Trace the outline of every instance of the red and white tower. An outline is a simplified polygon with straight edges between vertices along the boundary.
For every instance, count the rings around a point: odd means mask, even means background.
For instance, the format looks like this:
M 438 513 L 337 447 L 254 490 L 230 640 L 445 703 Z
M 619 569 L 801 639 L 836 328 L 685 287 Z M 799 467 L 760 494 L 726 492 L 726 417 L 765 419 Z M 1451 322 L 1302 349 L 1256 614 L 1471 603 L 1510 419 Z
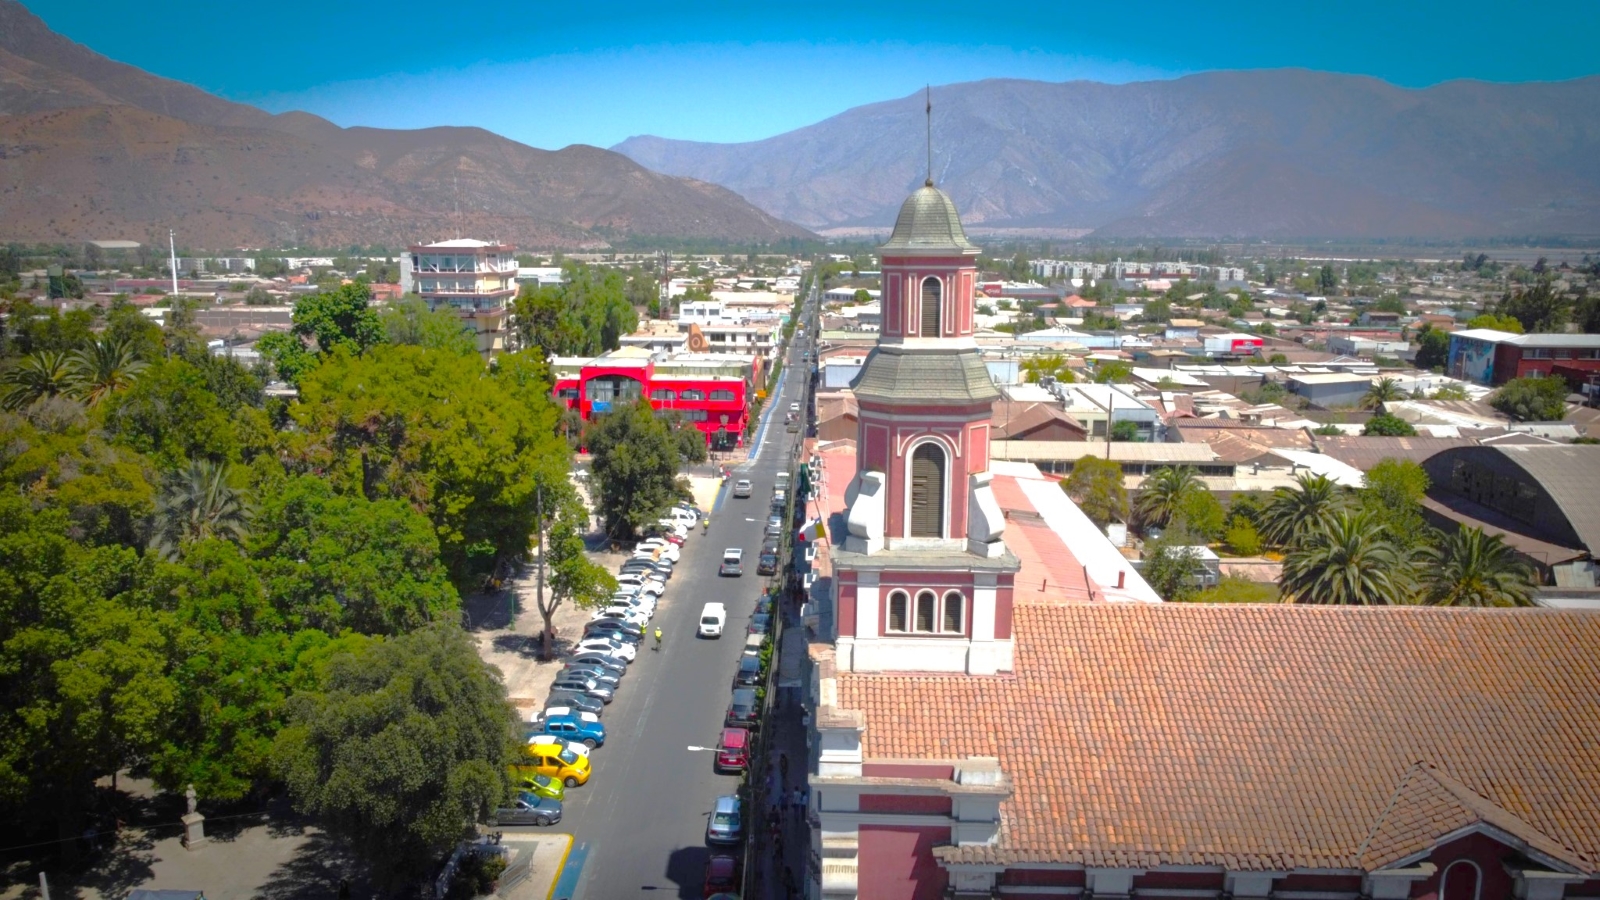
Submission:
M 1003 518 L 990 489 L 989 450 L 992 404 L 998 395 L 972 337 L 978 248 L 968 241 L 953 202 L 930 181 L 905 200 L 890 239 L 881 248 L 883 318 L 879 340 L 853 386 L 859 406 L 857 473 L 848 492 L 847 539 L 835 558 L 839 608 L 838 664 L 859 671 L 948 671 L 987 674 L 1011 669 L 1011 594 L 1018 561 L 1002 544 Z

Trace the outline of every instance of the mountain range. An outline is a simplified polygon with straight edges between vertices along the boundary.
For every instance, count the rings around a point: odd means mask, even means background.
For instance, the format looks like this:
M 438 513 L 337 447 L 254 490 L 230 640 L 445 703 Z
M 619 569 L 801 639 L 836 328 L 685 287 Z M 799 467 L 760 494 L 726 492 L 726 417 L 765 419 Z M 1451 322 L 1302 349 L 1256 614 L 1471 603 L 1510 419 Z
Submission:
M 615 152 L 579 144 L 553 152 L 529 147 L 478 128 L 444 127 L 415 130 L 344 128 L 307 113 L 270 114 L 106 58 L 55 33 L 16 0 L 0 0 L 0 240 L 49 243 L 118 238 L 165 243 L 166 228 L 177 228 L 181 240 L 197 248 L 395 246 L 461 235 L 508 241 L 520 247 L 593 247 L 626 236 L 665 236 L 765 243 L 812 236 L 805 230 L 761 211 L 725 188 L 696 179 L 658 174 Z
M 1424 89 L 1404 89 L 1373 78 L 1300 70 L 1209 72 L 1170 80 L 1122 84 L 988 80 L 932 88 L 932 177 L 955 201 L 967 224 L 980 233 L 987 229 L 1068 229 L 1108 237 L 1423 238 L 1600 235 L 1600 76 L 1562 82 L 1507 84 L 1455 80 Z M 816 124 L 759 141 L 726 145 L 635 136 L 612 148 L 655 170 L 730 187 L 772 215 L 822 231 L 888 227 L 905 195 L 928 176 L 924 94 L 854 108 Z

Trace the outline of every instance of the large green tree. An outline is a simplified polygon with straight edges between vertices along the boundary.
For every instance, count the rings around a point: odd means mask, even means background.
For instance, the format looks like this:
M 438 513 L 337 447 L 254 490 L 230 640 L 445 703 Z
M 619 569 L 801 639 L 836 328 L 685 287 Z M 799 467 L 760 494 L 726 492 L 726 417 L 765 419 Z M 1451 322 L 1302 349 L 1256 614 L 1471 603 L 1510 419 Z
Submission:
M 1285 557 L 1281 584 L 1284 594 L 1298 603 L 1338 605 L 1397 605 L 1410 602 L 1415 587 L 1412 561 L 1383 526 L 1366 513 L 1338 512 L 1330 522 L 1312 532 Z
M 538 348 L 548 355 L 569 355 L 590 356 L 617 348 L 620 336 L 638 328 L 638 314 L 628 299 L 625 274 L 615 269 L 592 267 L 570 262 L 564 268 L 564 281 L 561 285 L 526 286 L 513 303 L 514 319 L 521 345 L 526 348 Z
M 506 767 L 517 737 L 517 719 L 498 672 L 480 659 L 470 638 L 455 624 L 439 624 L 402 636 L 387 638 L 346 637 L 327 648 L 315 687 L 296 692 L 289 700 L 290 724 L 277 735 L 272 754 L 296 807 L 346 839 L 397 885 L 428 871 L 441 854 L 470 833 L 473 824 L 506 795 L 509 785 Z
M 1490 397 L 1490 403 L 1498 410 L 1520 421 L 1560 421 L 1566 417 L 1567 411 L 1565 400 L 1569 388 L 1562 378 L 1534 376 L 1514 379 L 1506 383 Z
M 1126 522 L 1129 514 L 1129 502 L 1120 464 L 1087 454 L 1075 461 L 1072 473 L 1060 483 L 1062 488 L 1089 518 L 1102 528 L 1113 522 Z
M 181 358 L 171 358 L 149 365 L 132 385 L 110 395 L 102 405 L 105 427 L 116 442 L 151 457 L 161 469 L 177 469 L 192 459 L 235 460 L 240 457 L 239 421 L 228 415 L 209 388 L 203 371 Z
M 341 349 L 358 354 L 385 340 L 384 329 L 375 310 L 371 308 L 370 286 L 354 281 L 329 291 L 309 295 L 296 302 L 292 317 L 294 334 L 313 340 L 319 352 L 325 354 Z
M 458 354 L 476 353 L 476 338 L 471 326 L 465 324 L 461 318 L 445 310 L 430 311 L 425 301 L 414 295 L 409 295 L 383 311 L 379 316 L 388 343 L 418 346 Z
M 1145 478 L 1135 505 L 1142 521 L 1147 525 L 1166 527 L 1178 516 L 1184 504 L 1193 494 L 1207 491 L 1193 467 L 1182 466 L 1178 467 L 1164 467 Z
M 581 534 L 581 528 L 586 515 L 580 506 L 570 505 L 551 527 L 545 546 L 546 562 L 549 570 L 548 591 L 538 599 L 538 608 L 543 620 L 542 649 L 545 659 L 552 658 L 554 647 L 553 616 L 560 607 L 568 602 L 581 609 L 589 608 L 609 596 L 616 586 L 616 581 L 609 571 L 588 558 Z
M 656 416 L 647 401 L 642 399 L 635 403 L 616 406 L 610 412 L 594 418 L 585 432 L 585 445 L 593 456 L 591 470 L 597 487 L 596 506 L 609 536 L 619 539 L 630 538 L 643 526 L 656 519 L 680 496 L 678 477 L 681 461 L 680 446 L 668 423 Z
M 1443 539 L 1437 546 L 1428 550 L 1422 579 L 1424 602 L 1434 605 L 1492 607 L 1533 605 L 1534 582 L 1531 570 L 1498 535 L 1487 535 L 1478 527 L 1462 527 Z
M 252 512 L 240 491 L 228 482 L 227 465 L 201 459 L 191 461 L 186 467 L 169 475 L 156 504 L 152 547 L 165 558 L 175 560 L 187 542 L 213 539 L 241 542 L 247 533 Z
M 1368 513 L 1375 522 L 1384 526 L 1390 536 L 1407 551 L 1421 549 L 1434 535 L 1423 519 L 1421 502 L 1429 485 L 1427 474 L 1419 464 L 1411 460 L 1382 459 L 1365 473 L 1365 484 L 1356 496 L 1360 508 Z
M 1302 545 L 1308 536 L 1330 524 L 1336 515 L 1346 507 L 1347 497 L 1343 488 L 1325 476 L 1302 474 L 1296 477 L 1296 486 L 1277 488 L 1262 511 L 1259 529 L 1262 536 L 1271 544 L 1285 548 L 1293 548 Z

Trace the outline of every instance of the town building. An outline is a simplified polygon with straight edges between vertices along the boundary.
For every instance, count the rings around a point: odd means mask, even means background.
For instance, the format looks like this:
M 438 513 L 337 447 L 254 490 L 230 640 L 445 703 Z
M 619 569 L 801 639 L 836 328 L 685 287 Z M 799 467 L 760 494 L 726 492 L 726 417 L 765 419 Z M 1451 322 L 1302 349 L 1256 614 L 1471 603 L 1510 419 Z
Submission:
M 1491 329 L 1468 329 L 1451 333 L 1446 366 L 1447 373 L 1454 377 L 1483 385 L 1496 386 L 1516 378 L 1555 374 L 1581 384 L 1591 374 L 1600 372 L 1600 334 L 1532 334 L 1518 335 Z
M 509 305 L 517 291 L 516 280 L 518 267 L 512 246 L 471 239 L 454 239 L 431 244 L 410 246 L 401 256 L 402 292 L 419 294 L 431 310 L 446 310 L 458 316 L 466 329 L 474 334 L 478 351 L 487 359 L 505 350 L 506 326 Z
M 594 358 L 552 357 L 553 395 L 565 408 L 576 412 L 585 423 L 617 406 L 645 399 L 659 415 L 675 414 L 704 432 L 711 449 L 721 451 L 743 445 L 744 436 L 751 423 L 750 407 L 765 371 L 761 358 L 748 355 L 689 352 L 668 356 L 629 346 Z

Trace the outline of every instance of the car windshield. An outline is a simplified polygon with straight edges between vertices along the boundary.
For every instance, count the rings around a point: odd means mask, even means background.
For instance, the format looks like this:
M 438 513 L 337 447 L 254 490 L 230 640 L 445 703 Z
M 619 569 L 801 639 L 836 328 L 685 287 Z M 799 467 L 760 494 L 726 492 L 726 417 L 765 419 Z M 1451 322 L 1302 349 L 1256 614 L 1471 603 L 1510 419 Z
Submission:
M 558 758 L 565 764 L 570 766 L 576 764 L 579 758 L 571 749 L 563 749 L 560 753 Z
M 728 827 L 733 825 L 737 820 L 731 813 L 718 813 L 714 815 L 713 823 L 718 826 Z
M 542 775 L 537 775 L 533 777 L 532 782 L 539 787 L 549 787 L 553 784 L 553 780 L 550 776 Z

